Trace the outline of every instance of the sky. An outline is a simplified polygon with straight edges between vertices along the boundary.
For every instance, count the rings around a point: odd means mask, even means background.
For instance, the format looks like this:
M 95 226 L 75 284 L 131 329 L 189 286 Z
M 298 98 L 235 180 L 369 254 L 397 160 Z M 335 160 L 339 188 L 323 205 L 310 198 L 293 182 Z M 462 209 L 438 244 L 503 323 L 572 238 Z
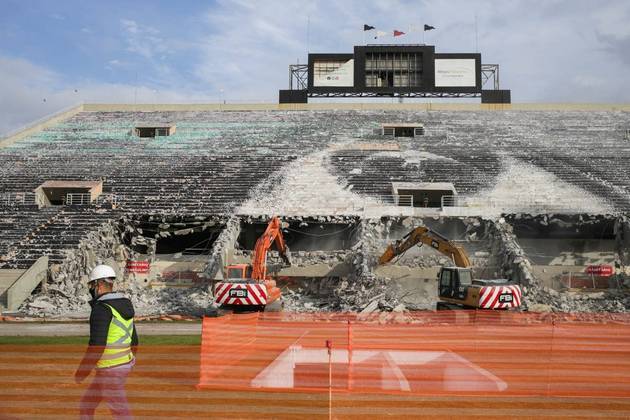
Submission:
M 217 0 L 213 1 L 129 0 L 1 0 L 3 12 L 0 16 L 0 133 L 6 133 L 44 116 L 81 102 L 145 103 L 200 102 L 277 102 L 278 90 L 288 88 L 288 64 L 306 63 L 308 52 L 352 52 L 354 46 L 365 42 L 407 44 L 422 42 L 423 33 L 409 29 L 428 23 L 437 29 L 425 33 L 424 42 L 435 46 L 436 52 L 481 52 L 483 63 L 499 63 L 501 88 L 512 89 L 512 102 L 587 102 L 630 103 L 630 0 Z M 362 31 L 364 23 L 390 33 L 394 28 L 408 33 L 404 36 L 373 39 Z

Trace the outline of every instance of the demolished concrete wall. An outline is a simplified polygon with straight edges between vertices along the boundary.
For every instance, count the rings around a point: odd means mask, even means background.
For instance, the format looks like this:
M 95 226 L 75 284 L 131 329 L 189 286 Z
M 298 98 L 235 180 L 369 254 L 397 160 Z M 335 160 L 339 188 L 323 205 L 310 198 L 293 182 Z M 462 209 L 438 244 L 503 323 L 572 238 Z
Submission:
M 504 219 L 500 219 L 495 223 L 490 223 L 486 225 L 488 229 L 488 238 L 490 238 L 492 246 L 492 254 L 499 259 L 498 264 L 501 269 L 500 275 L 526 288 L 534 285 L 535 279 L 531 271 L 531 263 L 528 259 L 518 243 L 515 235 L 513 234 L 511 225 L 507 224 Z
M 234 250 L 234 246 L 240 231 L 240 219 L 237 217 L 232 217 L 226 222 L 224 230 L 219 235 L 214 244 L 212 252 L 209 257 L 204 272 L 207 278 L 211 280 L 223 278 L 223 269 L 228 263 Z
M 118 278 L 122 279 L 128 253 L 121 241 L 119 232 L 115 223 L 106 222 L 97 230 L 89 233 L 79 244 L 78 248 L 67 252 L 65 260 L 60 264 L 50 266 L 50 278 L 47 284 L 40 293 L 32 296 L 21 306 L 20 311 L 32 316 L 45 316 L 65 314 L 70 314 L 78 316 L 85 315 L 89 310 L 87 303 L 90 298 L 87 288 L 87 277 L 91 269 L 100 263 L 106 263 L 112 265 L 117 272 Z M 116 286 L 121 289 L 125 288 L 125 284 L 120 283 Z
M 562 229 L 575 230 L 575 226 L 580 226 L 589 229 L 603 219 L 610 220 L 609 216 L 579 215 L 529 215 L 522 214 L 506 216 L 510 223 L 498 223 L 500 234 L 508 246 L 505 252 L 507 268 L 515 280 L 519 280 L 523 286 L 525 307 L 532 311 L 551 312 L 627 312 L 630 308 L 630 297 L 625 290 L 610 289 L 596 292 L 572 291 L 560 292 L 546 286 L 532 274 L 530 261 L 518 244 L 518 240 L 512 231 L 514 223 L 524 220 L 544 226 Z M 624 228 L 622 223 L 619 224 L 621 232 Z M 619 239 L 623 244 L 624 240 L 619 234 Z M 571 222 L 576 224 L 572 227 Z
M 310 311 L 315 310 L 324 311 L 349 312 L 400 311 L 405 310 L 399 299 L 400 293 L 398 286 L 387 279 L 377 277 L 372 270 L 374 262 L 369 256 L 370 238 L 376 235 L 375 226 L 380 225 L 380 220 L 365 219 L 360 221 L 357 227 L 357 233 L 358 241 L 353 245 L 344 262 L 351 269 L 346 277 L 329 277 L 318 279 L 312 286 L 296 291 L 291 290 L 285 293 L 285 309 L 296 311 Z
M 88 234 L 76 250 L 70 251 L 62 264 L 52 266 L 50 280 L 46 288 L 30 297 L 20 308 L 20 312 L 30 316 L 41 317 L 86 318 L 90 311 L 88 292 L 86 282 L 90 270 L 99 263 L 111 264 L 117 272 L 119 281 L 113 289 L 121 291 L 132 300 L 137 316 L 173 314 L 203 315 L 213 303 L 212 294 L 207 284 L 201 284 L 194 287 L 183 289 L 166 288 L 157 290 L 144 287 L 124 272 L 126 260 L 137 254 L 124 244 L 122 238 L 125 231 L 121 232 L 119 222 L 109 222 L 102 225 L 99 229 Z M 148 241 L 150 256 L 155 253 L 150 240 Z M 133 229 L 133 233 L 139 233 Z

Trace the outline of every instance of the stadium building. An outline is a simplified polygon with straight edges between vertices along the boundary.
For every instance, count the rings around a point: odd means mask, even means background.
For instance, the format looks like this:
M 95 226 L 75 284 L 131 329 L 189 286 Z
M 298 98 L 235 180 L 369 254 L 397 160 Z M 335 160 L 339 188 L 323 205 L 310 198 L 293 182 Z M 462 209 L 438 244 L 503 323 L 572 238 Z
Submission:
M 391 267 L 376 267 L 374 262 L 390 241 L 403 237 L 413 226 L 426 225 L 461 244 L 472 257 L 475 274 L 489 278 L 508 278 L 523 285 L 528 306 L 540 310 L 626 311 L 630 306 L 627 290 L 630 243 L 629 108 L 621 106 L 554 106 L 509 104 L 509 91 L 494 90 L 484 95 L 481 57 L 477 54 L 437 54 L 430 46 L 364 47 L 348 55 L 310 54 L 303 88 L 280 92 L 280 105 L 144 105 L 84 104 L 3 139 L 0 145 L 0 263 L 2 306 L 9 312 L 62 316 L 87 311 L 87 293 L 81 280 L 98 261 L 108 261 L 119 269 L 140 313 L 152 310 L 203 313 L 212 302 L 212 283 L 221 279 L 224 265 L 247 261 L 270 216 L 279 215 L 286 223 L 285 236 L 298 262 L 278 273 L 290 280 L 285 289 L 285 306 L 293 311 L 425 309 L 435 307 L 437 270 L 449 259 L 429 249 L 416 250 Z M 482 104 L 403 103 L 399 104 L 303 104 L 309 96 L 481 96 Z M 607 297 L 594 299 L 564 292 L 576 289 L 598 289 Z M 611 267 L 612 273 L 593 273 L 593 267 Z M 460 87 L 446 79 L 462 77 Z M 425 279 L 419 287 L 407 279 Z

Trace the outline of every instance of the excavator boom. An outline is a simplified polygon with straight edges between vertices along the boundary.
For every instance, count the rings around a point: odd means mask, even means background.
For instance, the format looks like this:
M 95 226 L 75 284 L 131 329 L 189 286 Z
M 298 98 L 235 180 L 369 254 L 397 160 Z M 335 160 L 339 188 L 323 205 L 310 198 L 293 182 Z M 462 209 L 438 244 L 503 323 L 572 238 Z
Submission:
M 264 233 L 256 242 L 252 259 L 252 279 L 257 280 L 263 280 L 266 278 L 267 270 L 267 266 L 266 262 L 267 258 L 267 254 L 272 245 L 275 243 L 281 257 L 282 257 L 286 264 L 290 265 L 290 259 L 288 250 L 281 231 L 281 223 L 278 217 L 274 217 L 269 223 Z
M 428 245 L 445 255 L 450 256 L 457 267 L 471 267 L 469 259 L 464 249 L 456 245 L 440 234 L 426 227 L 421 226 L 413 230 L 399 241 L 389 245 L 386 250 L 379 259 L 379 264 L 386 264 L 396 257 L 403 254 L 414 246 L 420 243 Z

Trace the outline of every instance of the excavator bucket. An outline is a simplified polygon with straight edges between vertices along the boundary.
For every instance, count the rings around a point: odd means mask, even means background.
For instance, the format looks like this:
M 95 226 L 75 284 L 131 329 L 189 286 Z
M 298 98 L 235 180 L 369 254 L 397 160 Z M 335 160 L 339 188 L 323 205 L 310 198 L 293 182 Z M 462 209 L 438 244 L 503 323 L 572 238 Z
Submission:
M 384 253 L 380 256 L 379 261 L 379 265 L 385 264 L 391 261 L 396 255 L 393 245 L 389 245 Z

